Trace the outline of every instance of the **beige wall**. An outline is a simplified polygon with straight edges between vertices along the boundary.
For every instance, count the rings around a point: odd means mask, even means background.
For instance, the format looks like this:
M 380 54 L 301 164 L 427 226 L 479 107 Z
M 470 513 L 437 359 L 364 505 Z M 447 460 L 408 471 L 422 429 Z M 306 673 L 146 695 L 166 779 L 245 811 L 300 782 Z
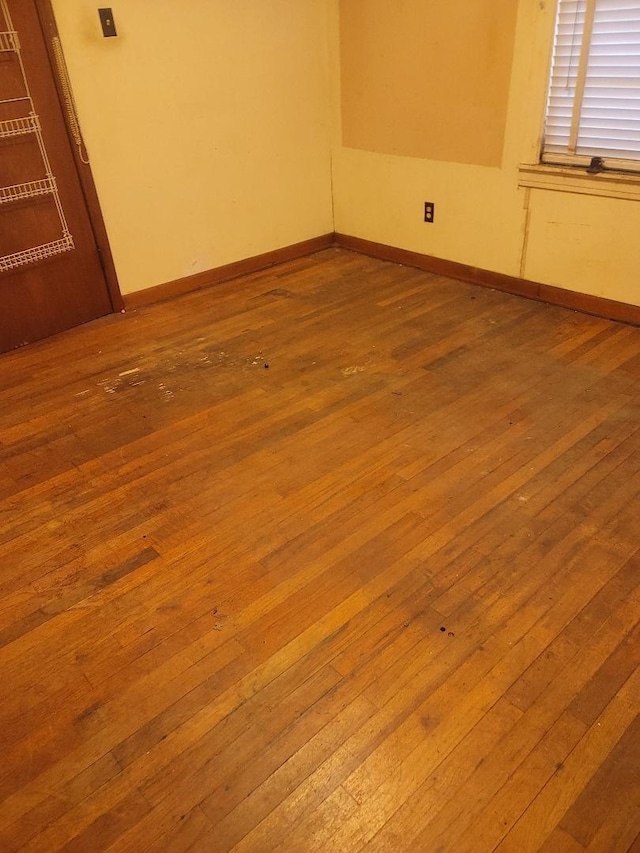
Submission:
M 97 187 L 122 290 L 125 294 L 332 231 L 330 165 L 327 0 L 130 0 L 113 6 L 119 38 L 104 39 L 100 33 L 96 4 L 87 0 L 53 0 Z
M 363 143 L 364 136 L 373 134 L 369 111 L 352 109 L 354 64 L 361 61 L 377 64 L 383 51 L 385 68 L 408 67 L 404 50 L 432 44 L 432 35 L 417 27 L 420 34 L 398 41 L 399 31 L 406 29 L 406 21 L 396 14 L 396 4 L 359 0 L 352 4 L 360 11 L 357 28 L 352 26 L 353 8 L 340 24 L 338 13 L 351 5 L 353 0 L 334 0 L 334 202 L 336 231 L 544 283 L 640 305 L 640 202 L 519 187 L 519 164 L 537 161 L 556 3 L 546 0 L 512 0 L 507 4 L 517 16 L 515 27 L 507 14 L 498 34 L 492 12 L 496 0 L 473 0 L 493 24 L 476 28 L 477 44 L 468 54 L 457 92 L 453 84 L 446 90 L 452 113 L 437 129 L 437 149 L 397 152 L 378 135 L 375 144 Z M 489 166 L 471 132 L 461 156 L 458 121 L 460 104 L 467 104 L 468 92 L 462 90 L 474 70 L 489 85 L 493 79 L 484 59 L 495 49 L 496 40 L 514 44 L 505 113 L 493 108 L 483 108 L 485 120 L 493 123 L 492 133 L 502 136 L 501 158 Z M 439 77 L 414 72 L 381 96 L 380 126 L 389 117 L 388 106 L 393 97 L 415 106 L 435 103 L 446 113 Z M 424 4 L 440 33 L 448 32 L 460 10 L 457 3 Z M 423 204 L 427 200 L 436 202 L 435 224 L 423 223 Z M 366 6 L 377 12 L 376 20 L 364 13 Z M 415 3 L 403 0 L 399 8 L 413 7 Z M 445 62 L 446 47 L 441 46 L 440 62 Z M 419 25 L 425 12 L 413 18 Z M 394 129 L 396 139 L 406 132 Z M 502 51 L 501 68 L 508 51 Z M 459 52 L 455 62 L 464 62 Z
M 264 252 L 334 230 L 495 271 L 640 305 L 640 202 L 519 187 L 518 165 L 537 161 L 555 6 L 554 0 L 456 0 L 434 3 L 415 0 L 238 0 L 130 0 L 114 7 L 119 38 L 102 39 L 95 5 L 87 0 L 53 0 L 122 289 L 127 293 Z M 423 223 L 424 200 L 436 202 L 436 223 Z

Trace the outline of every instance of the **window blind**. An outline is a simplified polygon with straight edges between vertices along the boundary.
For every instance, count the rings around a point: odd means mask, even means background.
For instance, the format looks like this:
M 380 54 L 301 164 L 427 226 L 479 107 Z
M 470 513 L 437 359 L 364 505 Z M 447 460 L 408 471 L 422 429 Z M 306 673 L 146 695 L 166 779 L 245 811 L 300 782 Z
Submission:
M 640 0 L 559 0 L 542 158 L 544 162 L 589 163 L 593 157 L 601 157 L 605 167 L 640 170 Z

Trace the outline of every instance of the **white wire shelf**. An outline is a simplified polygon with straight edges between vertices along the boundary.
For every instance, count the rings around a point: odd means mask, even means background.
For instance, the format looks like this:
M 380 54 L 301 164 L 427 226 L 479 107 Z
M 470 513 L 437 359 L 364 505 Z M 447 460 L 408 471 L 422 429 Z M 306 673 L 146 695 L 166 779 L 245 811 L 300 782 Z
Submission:
M 30 115 L 24 117 L 13 119 L 4 120 L 0 121 L 0 138 L 7 138 L 32 133 L 38 132 L 40 128 L 38 116 L 34 115 Z
M 17 52 L 20 48 L 17 33 L 14 31 L 0 31 L 0 52 Z
M 40 261 L 48 258 L 75 249 L 73 238 L 69 235 L 65 235 L 61 239 L 27 249 L 8 255 L 0 256 L 0 271 L 5 271 L 17 268 L 29 263 Z
M 50 194 L 54 200 L 61 227 L 62 238 L 9 254 L 0 255 L 0 272 L 12 270 L 68 252 L 75 248 L 74 242 L 69 230 L 62 206 L 55 178 L 52 171 L 44 140 L 40 123 L 33 101 L 22 56 L 19 37 L 14 27 L 6 0 L 0 0 L 0 17 L 3 21 L 0 31 L 0 55 L 12 52 L 16 53 L 24 88 L 24 96 L 7 99 L 0 99 L 0 106 L 4 108 L 19 109 L 16 104 L 21 101 L 28 103 L 29 115 L 0 120 L 0 140 L 31 134 L 35 135 L 43 166 L 35 173 L 46 177 L 7 186 L 0 186 L 0 205 Z
M 56 186 L 54 178 L 47 178 L 9 186 L 0 187 L 0 204 L 51 194 L 56 191 Z

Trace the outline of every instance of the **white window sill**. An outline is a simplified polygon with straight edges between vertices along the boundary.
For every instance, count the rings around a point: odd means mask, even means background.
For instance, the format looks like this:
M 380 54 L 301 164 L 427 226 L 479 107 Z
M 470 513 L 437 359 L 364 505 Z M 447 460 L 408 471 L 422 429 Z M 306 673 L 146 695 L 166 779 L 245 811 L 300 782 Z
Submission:
M 535 165 L 520 165 L 518 186 L 560 192 L 564 192 L 630 200 L 640 200 L 640 175 L 617 173 L 611 171 L 593 175 L 583 170 L 568 167 L 537 164 Z

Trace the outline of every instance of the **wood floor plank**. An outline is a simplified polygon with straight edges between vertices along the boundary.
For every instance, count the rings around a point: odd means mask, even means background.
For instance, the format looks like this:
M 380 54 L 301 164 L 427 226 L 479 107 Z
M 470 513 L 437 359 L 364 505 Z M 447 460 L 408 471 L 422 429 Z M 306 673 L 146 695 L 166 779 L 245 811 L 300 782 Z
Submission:
M 497 846 L 509 830 L 520 817 L 526 805 L 536 797 L 553 776 L 563 773 L 565 761 L 584 735 L 587 727 L 568 712 L 564 712 L 543 736 L 512 776 L 483 812 L 480 818 L 472 823 L 467 831 L 459 836 L 460 850 L 470 851 L 474 849 L 477 838 L 482 838 L 487 847 Z M 530 839 L 526 842 L 532 847 L 541 843 Z
M 640 829 L 640 714 L 632 722 L 592 779 L 560 821 L 559 826 L 587 849 L 596 838 L 605 823 L 609 824 L 607 831 L 610 845 L 622 849 L 625 843 L 629 844 Z M 614 843 L 611 823 L 609 819 L 609 809 L 605 804 L 612 799 L 616 801 L 619 814 L 617 823 L 618 835 Z M 623 827 L 625 832 L 622 838 L 618 834 Z
M 564 812 L 576 799 L 582 789 L 593 777 L 607 756 L 615 747 L 621 736 L 637 716 L 637 710 L 640 703 L 640 672 L 623 686 L 599 718 L 596 724 L 591 727 L 564 762 L 562 777 L 554 776 L 528 807 L 504 840 L 496 849 L 511 850 L 523 850 L 522 845 L 540 845 L 559 822 Z
M 521 712 L 504 699 L 500 699 L 446 757 L 428 774 L 415 795 L 407 799 L 372 839 L 368 847 L 375 852 L 396 848 L 409 849 L 423 826 L 425 815 L 435 811 L 445 798 L 482 765 L 487 754 L 492 752 L 522 716 Z
M 627 631 L 637 620 L 637 608 L 640 602 L 640 589 L 637 588 L 634 596 L 620 604 L 595 635 L 590 645 L 585 644 L 532 703 L 512 730 L 508 732 L 498 747 L 469 778 L 463 781 L 460 790 L 447 801 L 439 802 L 431 814 L 424 818 L 417 844 L 437 846 L 445 843 L 451 832 L 461 835 L 473 821 L 487 809 L 491 809 L 492 800 L 510 780 L 522 763 L 563 713 L 579 687 L 588 681 L 590 677 L 615 646 L 619 624 L 626 625 Z
M 640 330 L 347 252 L 331 249 L 164 303 L 113 316 L 0 358 L 0 845 L 3 851 L 303 851 L 627 850 L 638 838 L 638 752 L 640 432 Z

